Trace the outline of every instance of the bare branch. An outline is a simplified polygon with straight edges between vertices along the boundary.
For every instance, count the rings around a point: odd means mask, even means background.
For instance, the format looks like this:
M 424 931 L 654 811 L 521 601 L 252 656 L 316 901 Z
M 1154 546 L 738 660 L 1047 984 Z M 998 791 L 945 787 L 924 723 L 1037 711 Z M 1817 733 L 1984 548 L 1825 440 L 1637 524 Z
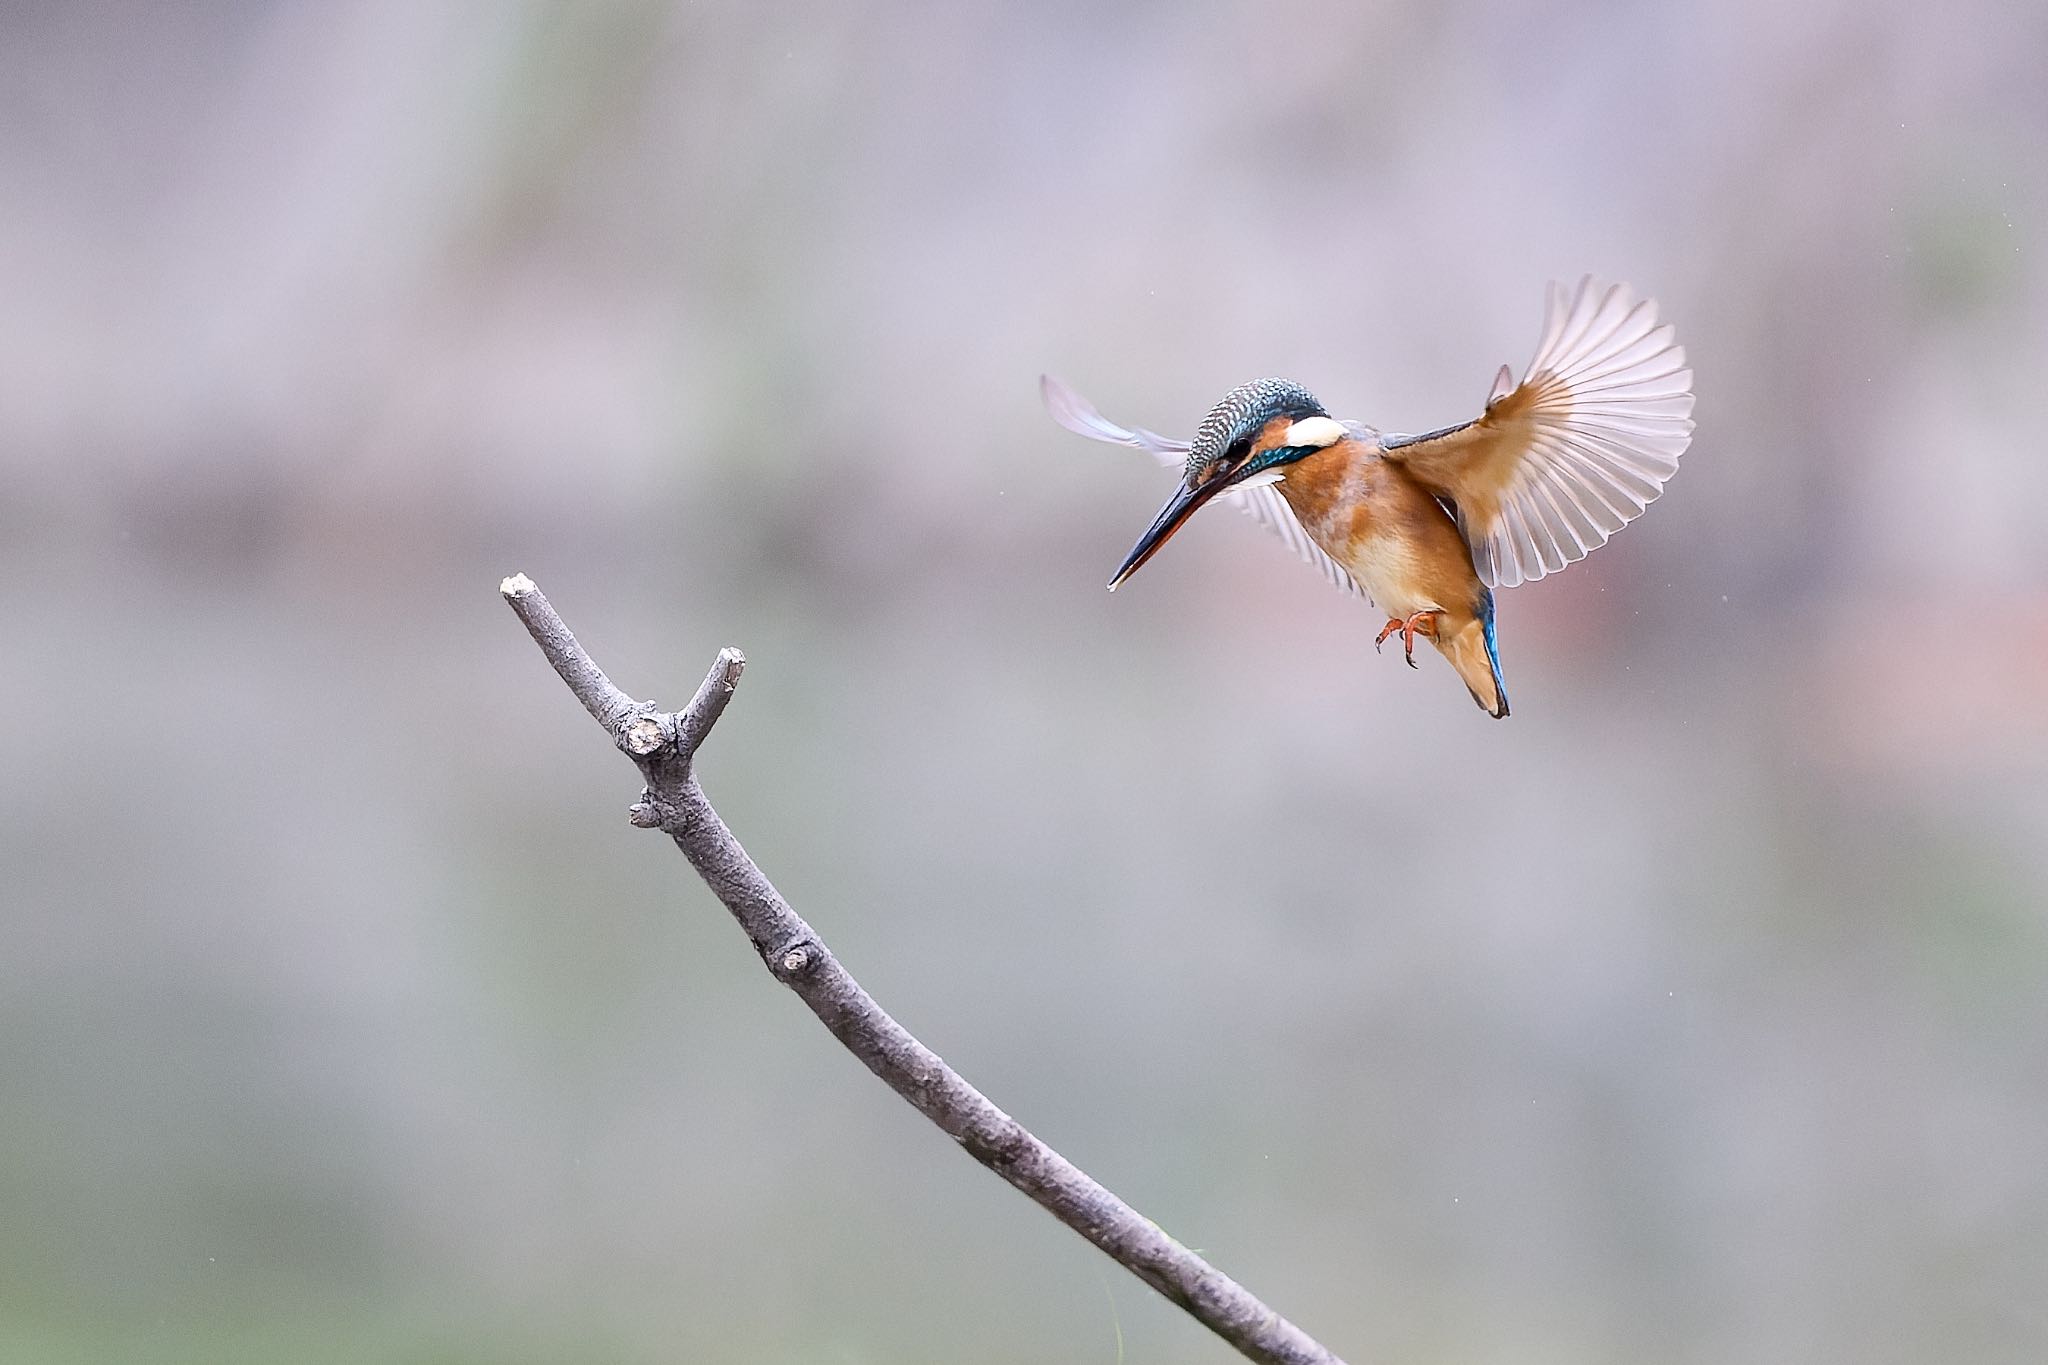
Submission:
M 683 713 L 676 744 L 684 755 L 693 755 L 712 726 L 717 722 L 736 687 L 745 664 L 744 656 L 738 649 L 728 647 L 721 649 L 712 669 Z
M 640 708 L 618 689 L 587 654 L 529 577 L 521 573 L 504 579 L 499 591 L 515 610 L 554 668 L 589 713 L 618 739 L 618 730 L 628 716 Z
M 590 659 L 531 580 L 517 574 L 500 585 L 503 594 L 572 692 L 641 769 L 647 788 L 630 814 L 633 824 L 667 831 L 709 887 L 728 908 L 775 978 L 791 988 L 837 1038 L 873 1072 L 984 1164 L 1254 1361 L 1283 1365 L 1343 1365 L 1337 1357 L 1054 1151 L 974 1088 L 877 1005 L 779 894 L 716 813 L 695 778 L 691 760 L 735 689 L 744 661 L 738 650 L 723 650 L 686 710 L 671 715 L 625 697 Z

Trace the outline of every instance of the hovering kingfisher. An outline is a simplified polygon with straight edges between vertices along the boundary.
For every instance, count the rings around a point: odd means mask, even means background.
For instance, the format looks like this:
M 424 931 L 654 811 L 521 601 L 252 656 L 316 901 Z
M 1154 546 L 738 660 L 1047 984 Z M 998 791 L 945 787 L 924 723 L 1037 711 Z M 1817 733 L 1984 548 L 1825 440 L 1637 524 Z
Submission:
M 1387 435 L 1359 422 L 1334 420 L 1307 390 L 1285 379 L 1262 379 L 1235 388 L 1202 419 L 1192 444 L 1106 421 L 1092 404 L 1048 375 L 1041 378 L 1042 397 L 1054 421 L 1085 437 L 1139 448 L 1182 470 L 1182 483 L 1110 581 L 1112 591 L 1138 569 L 1205 503 L 1222 494 L 1276 532 L 1342 590 L 1367 597 L 1389 613 L 1375 646 L 1399 633 L 1411 668 L 1416 635 L 1431 640 L 1457 671 L 1479 706 L 1498 719 L 1509 715 L 1497 651 L 1493 590 L 1537 579 L 1586 556 L 1658 497 L 1691 439 L 1692 377 L 1669 324 L 1658 324 L 1656 305 L 1623 285 L 1601 286 L 1587 276 L 1571 291 L 1552 283 L 1537 351 L 1520 385 L 1502 365 L 1478 419 L 1418 435 Z

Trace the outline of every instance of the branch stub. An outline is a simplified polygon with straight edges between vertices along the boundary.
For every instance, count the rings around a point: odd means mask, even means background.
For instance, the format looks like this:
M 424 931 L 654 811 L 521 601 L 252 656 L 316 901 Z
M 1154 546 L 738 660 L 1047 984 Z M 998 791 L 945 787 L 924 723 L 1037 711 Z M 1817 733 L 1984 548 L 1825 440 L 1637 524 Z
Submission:
M 636 757 L 645 758 L 655 753 L 668 742 L 670 727 L 664 723 L 668 718 L 657 713 L 653 715 L 640 715 L 622 726 L 619 735 L 620 746 L 628 753 Z

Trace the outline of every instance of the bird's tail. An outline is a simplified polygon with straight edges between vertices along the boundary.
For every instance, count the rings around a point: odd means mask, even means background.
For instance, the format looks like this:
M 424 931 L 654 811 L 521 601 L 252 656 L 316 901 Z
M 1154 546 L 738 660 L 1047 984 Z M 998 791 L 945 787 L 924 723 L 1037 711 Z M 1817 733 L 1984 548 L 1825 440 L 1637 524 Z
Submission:
M 1489 590 L 1482 599 L 1480 612 L 1454 633 L 1438 640 L 1439 649 L 1459 673 L 1478 705 L 1496 719 L 1510 714 L 1498 659 L 1492 596 Z

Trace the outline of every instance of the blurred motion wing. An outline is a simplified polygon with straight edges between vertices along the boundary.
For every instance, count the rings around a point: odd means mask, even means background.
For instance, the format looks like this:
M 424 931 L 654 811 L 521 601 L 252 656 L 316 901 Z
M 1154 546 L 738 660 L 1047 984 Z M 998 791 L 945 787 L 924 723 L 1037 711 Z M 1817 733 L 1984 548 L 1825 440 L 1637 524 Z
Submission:
M 1070 431 L 1095 440 L 1129 446 L 1152 453 L 1164 466 L 1177 467 L 1184 465 L 1190 445 L 1144 429 L 1126 429 L 1109 421 L 1086 399 L 1050 375 L 1041 375 L 1041 397 L 1048 412 L 1057 423 Z
M 1544 329 L 1525 379 L 1510 389 L 1505 366 L 1497 378 L 1484 415 L 1471 423 L 1415 437 L 1385 437 L 1385 457 L 1402 464 L 1431 492 L 1453 503 L 1480 576 L 1489 586 L 1508 587 L 1553 573 L 1597 548 L 1659 496 L 1691 439 L 1692 377 L 1670 324 L 1659 324 L 1654 301 L 1636 296 L 1625 283 L 1603 287 L 1587 276 L 1569 293 L 1554 282 L 1549 288 Z
M 1058 424 L 1075 433 L 1099 441 L 1129 446 L 1149 452 L 1164 466 L 1182 469 L 1190 445 L 1141 428 L 1126 429 L 1105 419 L 1089 401 L 1052 376 L 1041 375 L 1041 395 L 1048 412 Z M 1269 483 L 1255 486 L 1245 485 L 1229 489 L 1221 496 L 1279 535 L 1299 557 L 1317 568 L 1329 583 L 1350 595 L 1367 596 L 1350 574 L 1314 542 L 1277 489 Z
M 1276 487 L 1269 485 L 1233 488 L 1222 495 L 1223 499 L 1232 502 L 1261 524 L 1272 529 L 1305 561 L 1316 567 L 1328 582 L 1348 595 L 1369 599 L 1364 590 L 1345 568 L 1324 551 L 1309 535 Z

